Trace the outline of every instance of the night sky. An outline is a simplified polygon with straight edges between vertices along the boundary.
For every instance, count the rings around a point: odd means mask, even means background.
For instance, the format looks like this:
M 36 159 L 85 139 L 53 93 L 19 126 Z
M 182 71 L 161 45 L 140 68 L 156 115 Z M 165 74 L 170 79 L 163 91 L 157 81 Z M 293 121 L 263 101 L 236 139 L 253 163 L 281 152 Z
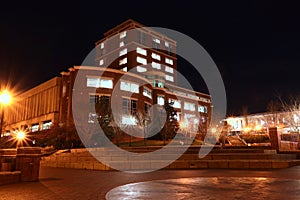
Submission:
M 247 106 L 250 113 L 266 111 L 269 100 L 300 95 L 300 13 L 298 4 L 284 1 L 225 1 L 214 1 L 195 3 L 174 0 L 166 1 L 162 4 L 157 1 L 124 1 L 120 3 L 113 1 L 94 3 L 87 1 L 80 3 L 66 4 L 40 1 L 40 4 L 25 2 L 1 3 L 0 10 L 0 82 L 2 86 L 8 83 L 18 91 L 28 89 L 41 83 L 53 77 L 75 65 L 80 65 L 85 57 L 94 46 L 95 42 L 102 38 L 104 32 L 130 18 L 148 26 L 169 28 L 183 33 L 191 37 L 204 47 L 215 62 L 220 71 L 224 81 L 227 94 L 228 106 L 228 115 L 241 113 L 243 107 Z M 192 84 L 201 91 L 207 90 L 198 83 L 200 78 L 190 73 L 184 72 Z M 184 67 L 178 66 L 180 71 Z

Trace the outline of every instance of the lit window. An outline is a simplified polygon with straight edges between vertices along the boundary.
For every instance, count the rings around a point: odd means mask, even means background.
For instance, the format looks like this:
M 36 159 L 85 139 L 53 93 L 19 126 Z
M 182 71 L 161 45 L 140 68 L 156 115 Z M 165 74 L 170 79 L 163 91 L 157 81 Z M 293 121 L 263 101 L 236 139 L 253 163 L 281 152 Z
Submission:
M 146 55 L 145 56 L 147 55 L 147 51 L 146 50 L 139 47 L 138 46 L 136 50 L 137 52 L 138 53 L 142 55 Z
M 126 64 L 127 62 L 127 58 L 127 57 L 120 60 L 119 61 L 119 65 Z
M 157 104 L 160 105 L 164 105 L 165 103 L 165 101 L 164 96 L 157 96 Z
M 166 66 L 165 67 L 165 71 L 171 73 L 173 73 L 173 68 Z
M 142 63 L 140 64 L 146 65 L 147 64 L 147 60 L 145 58 L 137 57 L 137 62 Z
M 127 72 L 128 68 L 126 67 L 125 67 L 120 70 Z
M 122 42 L 121 40 L 119 47 L 123 47 L 125 45 L 123 40 Z
M 39 124 L 32 124 L 31 128 L 31 132 L 34 132 L 39 131 Z
M 154 62 L 152 62 L 152 67 L 156 69 L 161 69 L 161 64 Z
M 143 95 L 151 99 L 152 99 L 152 97 L 151 90 L 145 87 L 144 87 L 143 91 Z
M 87 87 L 104 88 L 108 88 L 112 89 L 113 85 L 113 83 L 111 79 L 99 78 L 87 78 Z
M 195 111 L 195 104 L 187 102 L 184 102 L 184 109 L 186 110 Z
M 165 75 L 165 79 L 169 81 L 174 82 L 174 77 L 169 75 Z
M 103 49 L 104 48 L 104 44 L 103 41 L 100 45 L 100 48 Z
M 207 107 L 206 106 L 198 105 L 198 112 L 205 113 L 207 113 Z
M 124 81 L 121 81 L 120 88 L 120 90 L 127 91 L 135 93 L 139 93 L 139 85 L 137 84 Z
M 168 64 L 173 65 L 173 60 L 168 58 L 165 58 L 165 62 Z
M 148 70 L 146 68 L 139 66 L 137 66 L 137 72 L 146 72 Z
M 151 55 L 153 59 L 155 59 L 160 60 L 160 58 L 161 60 L 160 55 L 153 53 L 151 54 L 153 55 Z
M 101 67 L 104 63 L 104 60 L 102 58 L 99 62 L 99 64 Z
M 173 103 L 172 107 L 173 106 L 175 108 L 181 108 L 181 101 L 180 100 L 170 99 L 169 98 L 169 103 Z
M 127 48 L 124 49 L 119 52 L 119 56 L 123 56 L 123 55 L 127 54 Z
M 46 130 L 51 128 L 52 122 L 51 120 L 47 121 L 44 121 L 42 126 L 42 130 Z
M 169 47 L 170 44 L 167 42 L 165 42 L 165 47 Z
M 124 32 L 120 33 L 120 39 L 126 37 L 127 33 L 125 30 Z
M 136 125 L 137 124 L 136 119 L 134 116 L 122 116 L 122 120 L 121 123 L 125 125 Z
M 160 44 L 160 40 L 156 38 L 153 38 L 153 42 Z

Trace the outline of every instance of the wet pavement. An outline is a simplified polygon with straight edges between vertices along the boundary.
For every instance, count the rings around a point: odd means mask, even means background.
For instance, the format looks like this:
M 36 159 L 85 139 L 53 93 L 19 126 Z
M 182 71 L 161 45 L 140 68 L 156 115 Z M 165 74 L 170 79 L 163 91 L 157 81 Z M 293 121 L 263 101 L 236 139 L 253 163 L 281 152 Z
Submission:
M 13 200 L 56 199 L 60 200 L 67 199 L 89 200 L 104 199 L 107 194 L 109 199 L 192 199 L 266 199 L 270 200 L 275 199 L 300 199 L 300 166 L 286 169 L 268 170 L 232 170 L 228 169 L 222 170 L 218 169 L 188 170 L 161 170 L 149 173 L 143 173 L 137 174 L 114 171 L 100 171 L 51 168 L 41 167 L 40 172 L 40 181 L 36 182 L 27 182 L 0 186 L 0 200 Z
M 245 178 L 217 177 L 206 177 L 202 178 L 187 178 L 163 180 L 129 184 L 115 188 L 108 192 L 106 196 L 107 200 L 133 200 L 131 199 L 140 200 L 148 200 L 157 199 L 172 200 L 176 199 L 196 200 L 202 199 L 209 200 L 252 200 L 276 199 L 280 200 L 289 199 L 289 200 L 300 199 L 300 180 L 294 180 L 274 178 L 244 177 Z

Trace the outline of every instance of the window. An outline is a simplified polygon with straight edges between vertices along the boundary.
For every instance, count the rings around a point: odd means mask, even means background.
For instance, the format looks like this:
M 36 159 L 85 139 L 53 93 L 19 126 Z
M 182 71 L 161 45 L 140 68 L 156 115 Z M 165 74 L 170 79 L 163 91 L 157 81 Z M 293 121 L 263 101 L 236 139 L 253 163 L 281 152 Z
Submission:
M 152 91 L 146 87 L 144 87 L 143 91 L 143 95 L 151 99 L 152 99 Z
M 119 65 L 126 64 L 127 62 L 127 58 L 127 57 L 120 60 L 119 61 Z
M 137 113 L 137 100 L 130 99 L 126 98 L 122 98 L 122 106 L 123 114 L 128 115 L 136 115 Z
M 104 48 L 104 44 L 103 41 L 100 45 L 100 48 L 103 49 Z
M 130 108 L 130 100 L 125 98 L 123 98 L 122 101 L 122 109 L 124 114 L 129 114 Z
M 127 32 L 125 31 L 121 33 L 120 34 L 120 39 L 124 38 L 125 36 L 126 38 Z
M 173 106 L 175 108 L 181 108 L 181 101 L 180 100 L 170 99 L 169 98 L 169 103 L 173 103 L 172 107 Z
M 145 56 L 147 55 L 147 51 L 146 50 L 139 47 L 138 46 L 136 50 L 137 52 L 138 53 Z
M 146 33 L 139 31 L 138 34 L 138 42 L 141 44 L 145 45 L 146 43 Z
M 127 72 L 129 70 L 127 69 L 129 68 L 125 67 L 120 70 Z
M 198 112 L 205 113 L 207 113 L 207 107 L 206 106 L 198 105 Z
M 152 41 L 152 47 L 155 49 L 159 49 L 160 47 L 160 40 L 156 38 L 153 38 Z
M 99 62 L 99 64 L 101 67 L 104 63 L 104 60 L 102 58 Z
M 195 104 L 187 102 L 184 102 L 184 110 L 196 111 L 195 110 Z
M 169 81 L 174 82 L 174 77 L 169 75 L 165 75 L 165 79 Z
M 173 73 L 173 68 L 166 66 L 165 67 L 165 71 L 171 73 Z
M 139 93 L 139 85 L 137 84 L 124 81 L 121 81 L 120 88 L 120 90 L 127 91 L 135 93 Z
M 160 55 L 153 53 L 152 53 L 151 57 L 154 59 L 160 60 L 160 58 L 161 60 Z
M 142 63 L 140 64 L 146 65 L 147 64 L 147 60 L 144 58 L 138 56 L 137 58 L 137 62 Z
M 160 105 L 164 105 L 165 103 L 165 101 L 164 96 L 157 96 L 157 104 Z
M 113 85 L 113 83 L 111 79 L 99 78 L 89 78 L 91 77 L 87 78 L 87 87 L 106 88 L 112 89 Z
M 121 40 L 119 47 L 123 47 L 125 45 L 123 40 L 122 42 Z
M 168 64 L 173 65 L 173 60 L 168 58 L 165 58 L 165 62 Z
M 42 126 L 42 130 L 46 130 L 51 128 L 52 122 L 51 120 L 47 121 L 44 121 Z
M 170 43 L 166 42 L 165 43 L 165 48 L 168 54 L 171 55 L 172 53 L 172 45 Z
M 38 123 L 36 124 L 32 124 L 31 128 L 31 132 L 34 132 L 39 131 L 39 124 Z
M 139 66 L 137 66 L 137 72 L 146 72 L 148 70 L 146 68 Z
M 127 54 L 127 48 L 124 49 L 119 52 L 119 56 L 122 56 Z
M 90 95 L 89 98 L 90 104 L 95 104 L 100 103 L 100 96 L 98 95 Z
M 161 69 L 161 64 L 154 62 L 152 62 L 152 67 L 156 69 Z

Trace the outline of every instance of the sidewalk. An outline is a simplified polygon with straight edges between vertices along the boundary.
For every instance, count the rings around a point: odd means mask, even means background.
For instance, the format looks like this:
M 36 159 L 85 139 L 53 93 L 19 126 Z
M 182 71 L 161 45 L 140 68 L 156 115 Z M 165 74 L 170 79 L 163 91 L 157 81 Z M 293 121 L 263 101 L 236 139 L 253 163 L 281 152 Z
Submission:
M 250 189 L 256 189 L 257 199 L 261 199 L 260 192 L 269 191 L 273 191 L 273 188 L 269 189 L 270 181 L 276 185 L 279 193 L 284 193 L 286 199 L 294 199 L 295 195 L 300 196 L 299 179 L 300 181 L 300 166 L 287 169 L 269 170 L 178 170 L 162 170 L 154 172 L 137 174 L 114 171 L 98 171 L 84 170 L 49 168 L 42 167 L 40 170 L 40 181 L 15 184 L 0 186 L 0 200 L 20 199 L 24 200 L 43 199 L 92 199 L 105 199 L 105 195 L 114 188 L 115 189 L 108 194 L 113 195 L 111 199 L 123 199 L 127 196 L 126 191 L 122 193 L 122 188 L 117 188 L 116 187 L 131 183 L 135 183 L 140 182 L 156 180 L 164 180 L 157 182 L 143 183 L 144 191 L 146 187 L 149 193 L 155 199 L 157 194 L 161 194 L 160 199 L 166 199 L 167 195 L 171 191 L 181 193 L 180 189 L 184 189 L 188 191 L 197 191 L 191 189 L 197 186 L 198 190 L 200 185 L 208 185 L 214 189 L 214 193 L 220 195 L 228 193 L 228 187 L 223 186 L 233 184 L 238 185 L 239 181 L 243 180 L 243 187 L 236 188 L 239 194 L 248 195 Z M 158 187 L 152 187 L 151 184 L 162 184 L 167 187 L 158 191 Z M 197 177 L 207 177 L 199 184 L 190 184 L 194 181 L 199 182 Z M 187 182 L 180 180 L 173 180 L 173 182 L 166 179 L 178 179 L 180 178 L 197 178 L 195 179 L 185 179 Z M 269 199 L 278 199 L 275 194 L 270 193 Z M 264 184 L 259 184 L 259 180 L 268 180 Z M 222 179 L 210 178 L 210 177 L 226 177 Z M 218 179 L 222 184 L 215 184 Z M 234 193 L 235 187 L 229 190 Z M 181 183 L 180 188 L 175 185 Z M 259 178 L 269 178 L 267 179 L 256 179 Z M 219 198 L 210 198 L 214 200 Z M 161 185 L 160 189 L 164 188 Z

